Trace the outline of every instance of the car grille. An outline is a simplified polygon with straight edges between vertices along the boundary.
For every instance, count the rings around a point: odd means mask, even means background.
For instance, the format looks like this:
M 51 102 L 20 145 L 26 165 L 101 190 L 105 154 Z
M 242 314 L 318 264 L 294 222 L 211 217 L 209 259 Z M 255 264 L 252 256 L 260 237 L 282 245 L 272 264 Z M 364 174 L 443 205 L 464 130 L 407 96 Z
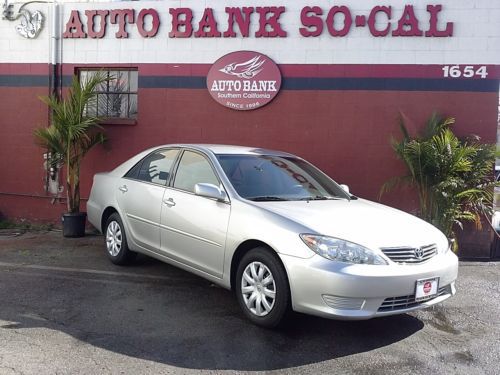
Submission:
M 381 305 L 378 310 L 378 312 L 384 312 L 402 310 L 418 306 L 431 300 L 421 301 L 419 302 L 415 301 L 415 294 L 411 295 L 403 296 L 396 297 L 386 298 Z M 438 294 L 436 298 L 447 294 L 451 294 L 451 286 L 447 285 L 438 289 Z
M 431 244 L 417 248 L 404 247 L 390 248 L 381 248 L 382 251 L 388 258 L 397 263 L 418 264 L 424 262 L 428 260 L 437 254 L 437 248 L 436 244 Z M 416 256 L 420 249 L 421 251 L 421 257 Z

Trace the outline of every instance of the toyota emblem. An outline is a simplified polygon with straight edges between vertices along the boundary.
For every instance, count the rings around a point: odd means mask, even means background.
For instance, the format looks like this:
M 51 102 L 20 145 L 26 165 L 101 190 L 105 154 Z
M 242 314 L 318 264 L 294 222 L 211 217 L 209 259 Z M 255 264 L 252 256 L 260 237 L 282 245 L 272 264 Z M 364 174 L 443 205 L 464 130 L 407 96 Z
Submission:
M 414 250 L 415 256 L 418 259 L 422 259 L 424 255 L 424 251 L 423 248 L 419 247 Z

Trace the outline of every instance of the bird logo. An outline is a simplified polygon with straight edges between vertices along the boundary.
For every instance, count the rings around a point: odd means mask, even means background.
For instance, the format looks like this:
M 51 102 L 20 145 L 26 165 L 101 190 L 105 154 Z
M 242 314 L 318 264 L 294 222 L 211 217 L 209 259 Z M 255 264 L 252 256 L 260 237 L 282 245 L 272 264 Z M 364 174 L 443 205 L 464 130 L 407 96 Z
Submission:
M 20 10 L 17 18 L 21 18 L 21 24 L 15 26 L 16 31 L 22 36 L 29 39 L 33 39 L 38 35 L 42 28 L 43 22 L 43 16 L 40 11 L 36 11 L 32 14 L 25 9 Z
M 229 75 L 234 75 L 240 78 L 249 79 L 254 77 L 258 74 L 263 70 L 262 66 L 266 61 L 265 59 L 261 59 L 261 56 L 256 55 L 256 56 L 249 60 L 241 63 L 231 63 L 227 65 L 218 71 L 225 73 Z

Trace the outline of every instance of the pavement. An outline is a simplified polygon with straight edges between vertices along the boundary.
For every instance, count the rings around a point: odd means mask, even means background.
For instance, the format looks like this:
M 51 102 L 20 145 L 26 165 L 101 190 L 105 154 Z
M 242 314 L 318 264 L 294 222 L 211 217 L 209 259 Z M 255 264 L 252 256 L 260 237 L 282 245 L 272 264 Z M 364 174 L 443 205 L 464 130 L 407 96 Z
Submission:
M 293 315 L 285 326 L 277 330 L 262 329 L 251 324 L 243 316 L 232 293 L 184 271 L 140 255 L 135 264 L 127 267 L 116 266 L 107 261 L 102 236 L 92 235 L 77 239 L 65 239 L 58 231 L 18 233 L 14 231 L 0 231 L 0 374 L 198 374 L 213 373 L 348 374 L 500 374 L 500 263 L 461 262 L 457 284 L 458 294 L 437 307 L 412 313 L 358 322 L 333 321 L 299 314 Z

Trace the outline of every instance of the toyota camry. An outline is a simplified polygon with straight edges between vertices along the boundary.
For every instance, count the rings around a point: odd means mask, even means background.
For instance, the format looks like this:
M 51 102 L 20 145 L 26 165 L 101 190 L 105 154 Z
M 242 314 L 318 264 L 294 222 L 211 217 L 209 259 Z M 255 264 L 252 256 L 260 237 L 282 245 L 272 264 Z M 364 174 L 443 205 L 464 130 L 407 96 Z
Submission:
M 244 314 L 255 324 L 268 327 L 277 326 L 289 310 L 335 319 L 363 319 L 404 313 L 439 303 L 454 295 L 458 261 L 445 235 L 431 225 L 410 214 L 351 195 L 347 186 L 338 184 L 323 172 L 301 158 L 288 153 L 248 147 L 216 145 L 179 145 L 158 146 L 136 155 L 110 172 L 96 174 L 87 207 L 89 221 L 104 234 L 107 255 L 113 263 L 122 265 L 131 262 L 137 253 L 142 253 L 194 273 L 234 292 Z

